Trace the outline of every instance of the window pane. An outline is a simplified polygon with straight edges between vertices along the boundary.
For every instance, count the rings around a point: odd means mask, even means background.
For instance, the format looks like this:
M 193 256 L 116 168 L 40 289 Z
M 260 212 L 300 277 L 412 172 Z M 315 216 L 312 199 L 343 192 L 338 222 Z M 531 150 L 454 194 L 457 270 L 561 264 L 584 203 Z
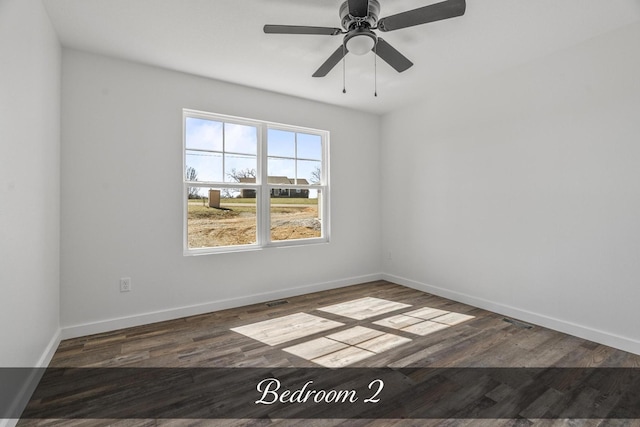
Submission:
M 225 123 L 225 146 L 224 148 L 225 152 L 228 152 L 257 155 L 257 137 L 258 133 L 256 127 L 250 126 L 227 123 Z
M 297 157 L 300 158 L 318 160 L 322 160 L 322 143 L 320 135 L 316 135 L 297 133 Z
M 186 118 L 185 135 L 185 140 L 186 148 L 216 151 L 222 151 L 223 147 L 222 142 L 222 123 L 214 121 L 196 118 L 188 117 Z
M 309 198 L 309 190 L 299 189 L 273 188 L 271 191 L 270 206 L 271 220 L 271 241 L 278 241 L 304 239 L 321 237 L 322 233 L 322 227 L 321 220 L 318 214 L 319 210 L 319 198 L 313 199 Z
M 288 157 L 293 158 L 295 157 L 295 133 L 291 132 L 272 129 L 268 129 L 268 156 Z
M 221 182 L 223 177 L 222 170 L 222 155 L 218 153 L 186 150 L 185 156 L 186 164 L 186 180 L 204 182 Z
M 295 176 L 295 160 L 291 159 L 268 158 L 268 177 L 287 177 L 293 179 Z
M 297 163 L 298 180 L 297 184 L 301 185 L 312 184 L 319 184 L 321 181 L 321 161 L 316 161 L 298 160 Z
M 231 154 L 225 154 L 225 182 L 243 182 L 242 179 L 251 177 L 254 179 L 249 182 L 255 182 L 257 164 L 257 160 L 256 156 L 251 156 Z
M 242 192 L 238 189 L 223 189 L 190 187 L 188 193 L 187 210 L 188 249 L 253 244 L 257 242 L 256 233 L 256 198 L 241 198 Z

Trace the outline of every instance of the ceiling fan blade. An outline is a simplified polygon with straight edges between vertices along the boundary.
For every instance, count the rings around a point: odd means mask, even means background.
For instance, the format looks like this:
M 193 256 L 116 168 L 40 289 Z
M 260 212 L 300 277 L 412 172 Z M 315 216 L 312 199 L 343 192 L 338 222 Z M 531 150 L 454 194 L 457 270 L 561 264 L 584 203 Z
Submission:
M 438 3 L 383 18 L 378 21 L 378 29 L 382 31 L 390 31 L 441 20 L 455 17 L 463 15 L 466 9 L 466 0 L 448 0 L 443 2 Z
M 377 41 L 375 49 L 376 54 L 382 59 L 386 62 L 398 72 L 402 72 L 406 70 L 411 67 L 413 63 L 383 39 L 378 36 Z
M 369 4 L 368 0 L 348 0 L 349 14 L 353 17 L 364 17 L 368 16 Z
M 322 35 L 337 35 L 342 33 L 342 29 L 338 28 L 322 27 L 304 26 L 282 25 L 264 25 L 264 32 L 268 34 L 299 34 Z
M 313 75 L 313 77 L 323 77 L 327 75 L 340 61 L 345 56 L 348 51 L 344 45 L 340 45 L 336 51 L 327 59 Z

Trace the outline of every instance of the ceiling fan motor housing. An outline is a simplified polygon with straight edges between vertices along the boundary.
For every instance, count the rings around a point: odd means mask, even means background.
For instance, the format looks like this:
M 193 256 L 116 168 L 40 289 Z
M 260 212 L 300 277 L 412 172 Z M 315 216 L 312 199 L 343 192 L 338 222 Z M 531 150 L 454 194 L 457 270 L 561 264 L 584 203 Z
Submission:
M 346 0 L 341 6 L 339 12 L 342 27 L 347 31 L 351 30 L 351 29 L 364 26 L 368 28 L 375 27 L 379 17 L 380 7 L 378 0 L 369 0 L 368 5 L 368 12 L 366 17 L 354 17 L 350 15 L 348 2 Z

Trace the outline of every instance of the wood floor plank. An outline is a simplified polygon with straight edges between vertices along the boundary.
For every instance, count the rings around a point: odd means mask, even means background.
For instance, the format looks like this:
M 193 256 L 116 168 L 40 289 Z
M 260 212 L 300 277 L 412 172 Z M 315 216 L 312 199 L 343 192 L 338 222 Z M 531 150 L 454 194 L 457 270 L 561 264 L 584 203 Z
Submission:
M 347 344 L 323 337 L 293 346 L 282 349 L 287 352 L 303 358 L 309 360 L 315 359 L 322 356 L 347 348 Z
M 431 321 L 424 321 L 400 329 L 403 331 L 418 335 L 423 336 L 448 328 L 450 326 L 444 324 L 438 323 Z
M 311 360 L 321 366 L 332 368 L 338 368 L 348 366 L 375 355 L 375 353 L 370 351 L 351 346 L 346 348 Z
M 433 318 L 441 316 L 450 313 L 450 312 L 443 310 L 430 307 L 425 307 L 414 310 L 404 313 L 406 316 L 410 316 L 424 320 L 429 320 Z
M 379 336 L 363 342 L 357 344 L 357 347 L 373 352 L 378 354 L 383 353 L 391 349 L 407 343 L 411 342 L 411 339 L 392 334 L 384 334 Z
M 384 334 L 385 333 L 374 329 L 368 328 L 361 326 L 356 326 L 354 327 L 343 331 L 337 332 L 327 336 L 328 338 L 347 344 L 352 345 L 356 345 L 362 342 L 375 338 Z
M 395 329 L 402 329 L 415 324 L 423 322 L 425 320 L 419 318 L 410 316 L 405 314 L 400 314 L 373 322 L 373 324 L 390 328 Z

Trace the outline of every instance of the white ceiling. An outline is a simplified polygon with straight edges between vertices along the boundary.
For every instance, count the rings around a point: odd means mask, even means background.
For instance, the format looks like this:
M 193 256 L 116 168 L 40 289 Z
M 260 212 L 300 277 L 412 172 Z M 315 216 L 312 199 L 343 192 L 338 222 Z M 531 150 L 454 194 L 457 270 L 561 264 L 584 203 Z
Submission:
M 466 14 L 461 17 L 386 33 L 382 36 L 416 65 L 400 75 L 380 59 L 377 64 L 378 97 L 374 98 L 374 57 L 372 53 L 359 57 L 349 54 L 346 59 L 346 94 L 342 93 L 342 63 L 323 78 L 311 78 L 312 74 L 341 43 L 341 36 L 267 35 L 261 30 L 264 24 L 277 24 L 340 27 L 338 9 L 343 0 L 43 0 L 64 46 L 98 53 L 244 85 L 381 114 L 429 96 L 432 91 L 512 67 L 569 47 L 594 37 L 640 20 L 640 0 L 468 0 Z M 382 17 L 438 2 L 433 0 L 380 0 Z

